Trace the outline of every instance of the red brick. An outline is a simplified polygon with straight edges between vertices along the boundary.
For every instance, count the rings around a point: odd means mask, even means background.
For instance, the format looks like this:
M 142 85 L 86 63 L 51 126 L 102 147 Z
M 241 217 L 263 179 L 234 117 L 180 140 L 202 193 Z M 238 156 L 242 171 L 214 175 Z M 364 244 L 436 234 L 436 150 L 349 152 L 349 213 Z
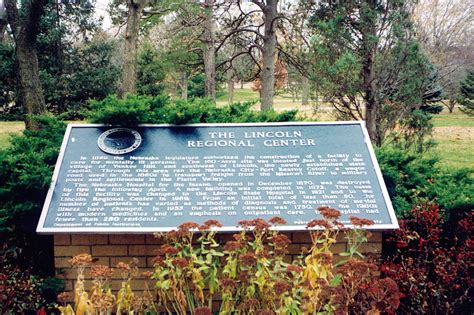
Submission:
M 382 249 L 382 243 L 365 243 L 361 245 L 359 249 L 359 252 L 364 253 L 381 253 Z
M 299 244 L 290 244 L 288 247 L 288 253 L 294 255 L 298 255 L 300 254 L 302 250 L 302 246 Z
M 342 253 L 342 252 L 346 251 L 346 245 L 348 244 L 342 243 L 335 243 L 337 244 L 333 244 L 330 248 L 330 251 L 334 254 Z
M 55 268 L 70 268 L 71 266 L 70 262 L 68 261 L 72 258 L 66 257 L 55 257 Z
M 121 257 L 110 257 L 110 265 L 112 268 L 116 268 L 117 264 L 120 262 L 130 263 L 130 262 L 133 257 L 125 256 Z M 146 258 L 144 257 L 140 258 L 138 258 L 138 266 L 140 269 L 140 273 L 142 268 L 146 267 Z
M 307 244 L 311 243 L 311 238 L 309 232 L 303 231 L 301 232 L 294 232 L 292 236 L 292 242 L 295 243 L 303 244 Z
M 66 268 L 68 269 L 63 269 L 60 274 L 57 275 L 57 277 L 61 279 L 72 280 L 77 279 L 77 275 L 75 270 L 70 268 Z
M 72 257 L 79 254 L 85 253 L 90 254 L 90 247 L 88 246 L 72 246 L 68 245 L 70 246 L 55 246 L 54 249 L 55 257 Z
M 86 234 L 80 235 L 72 235 L 72 244 L 75 245 L 100 245 L 107 244 L 107 235 L 90 234 Z
M 162 239 L 156 237 L 152 234 L 148 234 L 146 235 L 145 236 L 145 243 L 148 244 L 158 244 L 156 245 L 162 244 L 164 243 Z
M 92 249 L 92 256 L 123 256 L 127 255 L 127 246 L 125 245 L 101 245 L 97 246 L 93 246 Z
M 94 261 L 92 265 L 103 265 L 110 266 L 110 259 L 112 258 L 108 257 L 94 256 L 93 259 Z
M 74 288 L 74 282 L 72 281 L 67 280 L 66 282 L 65 280 L 65 289 L 66 293 L 68 291 L 72 291 Z
M 377 232 L 373 231 L 375 232 L 370 232 L 371 234 L 369 238 L 368 236 L 368 242 L 382 242 L 383 234 L 382 232 Z
M 154 260 L 155 256 L 151 257 L 146 257 L 146 266 L 150 268 L 154 267 L 153 258 Z
M 233 235 L 236 233 L 221 233 L 223 234 L 218 234 L 218 238 L 217 239 L 218 243 L 223 244 L 231 240 L 234 240 Z
M 145 244 L 145 235 L 137 235 L 133 234 L 129 235 L 122 235 L 118 234 L 116 235 L 109 235 L 109 243 L 112 244 L 127 244 L 125 245 L 132 244 Z
M 129 255 L 133 257 L 134 256 L 154 256 L 156 251 L 159 247 L 155 245 L 130 245 L 129 248 Z
M 71 243 L 71 239 L 69 234 L 63 235 L 65 234 L 56 234 L 58 235 L 54 235 L 54 244 L 57 245 L 70 245 Z

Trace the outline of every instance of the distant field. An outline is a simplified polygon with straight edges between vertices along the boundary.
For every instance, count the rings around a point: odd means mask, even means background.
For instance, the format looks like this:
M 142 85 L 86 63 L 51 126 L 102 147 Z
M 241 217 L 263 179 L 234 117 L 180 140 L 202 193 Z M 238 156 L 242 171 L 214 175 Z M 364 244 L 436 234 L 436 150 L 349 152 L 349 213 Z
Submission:
M 440 158 L 442 164 L 448 167 L 460 168 L 461 167 L 474 167 L 474 118 L 468 116 L 456 109 L 454 113 L 451 114 L 446 111 L 433 117 L 434 131 L 433 136 L 438 145 L 434 150 L 432 154 Z M 314 112 L 311 106 L 302 106 L 300 101 L 294 102 L 287 98 L 277 97 L 274 104 L 275 110 L 299 109 L 302 116 L 309 120 L 326 121 L 334 120 L 330 112 L 329 107 L 325 104 L 320 104 L 318 112 Z M 24 127 L 23 122 L 0 122 L 0 148 L 6 148 L 9 144 L 9 138 L 11 134 L 18 134 Z M 247 88 L 242 90 L 237 88 L 235 91 L 235 101 L 255 100 L 258 99 L 258 93 L 254 92 Z M 218 102 L 223 106 L 226 102 L 226 95 L 219 97 Z M 257 103 L 256 108 L 259 108 Z
M 449 127 L 453 126 L 462 127 L 474 127 L 474 117 L 470 117 L 465 114 L 456 108 L 452 114 L 447 111 L 443 111 L 440 115 L 434 115 L 433 120 L 432 120 L 435 127 Z

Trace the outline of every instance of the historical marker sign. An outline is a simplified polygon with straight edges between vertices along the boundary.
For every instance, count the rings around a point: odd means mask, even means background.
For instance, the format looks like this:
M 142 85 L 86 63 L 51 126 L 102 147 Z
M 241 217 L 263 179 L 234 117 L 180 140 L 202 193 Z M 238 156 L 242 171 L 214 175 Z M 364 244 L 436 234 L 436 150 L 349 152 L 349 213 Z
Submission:
M 390 229 L 399 227 L 364 125 L 360 122 L 336 123 L 207 124 L 182 126 L 144 125 L 133 128 L 115 128 L 99 125 L 69 125 L 66 133 L 37 231 L 41 233 L 122 233 L 139 233 L 170 230 L 187 220 L 201 223 L 212 218 L 224 224 L 224 231 L 236 230 L 237 222 L 244 219 L 282 217 L 288 221 L 288 226 L 282 226 L 281 230 L 304 230 L 307 221 L 321 216 L 315 209 L 324 205 L 338 208 L 343 214 L 341 222 L 348 223 L 351 215 L 371 219 L 377 222 L 373 229 Z

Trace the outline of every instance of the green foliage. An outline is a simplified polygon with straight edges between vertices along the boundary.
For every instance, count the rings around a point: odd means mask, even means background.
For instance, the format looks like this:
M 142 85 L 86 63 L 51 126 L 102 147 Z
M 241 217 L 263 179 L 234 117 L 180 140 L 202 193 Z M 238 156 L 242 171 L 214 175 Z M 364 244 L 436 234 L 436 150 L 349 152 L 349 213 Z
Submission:
M 16 78 L 14 69 L 15 59 L 15 50 L 13 44 L 0 42 L 0 106 L 3 110 L 0 120 L 13 120 L 17 119 L 21 117 L 21 112 L 18 110 L 9 106 L 11 101 L 13 100 L 16 92 Z
M 64 118 L 71 119 L 81 118 L 80 111 L 89 99 L 100 99 L 116 91 L 116 84 L 119 72 L 119 68 L 112 64 L 113 52 L 115 48 L 115 43 L 111 41 L 101 39 L 97 39 L 78 47 L 71 48 L 69 52 L 64 58 L 64 66 L 60 73 L 53 72 L 48 68 L 42 70 L 40 76 L 42 80 L 45 93 L 45 98 L 50 110 L 56 113 L 67 113 Z
M 35 118 L 42 128 L 38 131 L 25 130 L 23 135 L 11 137 L 11 144 L 7 149 L 0 151 L 0 233 L 4 248 L 19 252 L 15 255 L 17 266 L 31 267 L 36 271 L 51 272 L 52 266 L 51 258 L 52 250 L 48 245 L 53 239 L 48 236 L 37 236 L 34 232 L 51 179 L 53 170 L 58 154 L 65 127 L 62 122 L 47 116 L 40 116 Z
M 205 95 L 205 75 L 203 74 L 197 74 L 190 78 L 188 82 L 188 97 L 204 97 Z
M 433 125 L 431 121 L 432 115 L 425 111 L 419 110 L 415 110 L 410 113 L 412 114 L 399 119 L 399 130 L 391 134 L 385 142 L 389 143 L 390 139 L 393 145 L 406 151 L 413 151 L 417 153 L 422 153 L 433 147 L 434 143 L 431 139 Z
M 433 114 L 440 114 L 443 110 L 444 109 L 443 105 L 435 104 L 431 105 L 422 105 L 420 108 L 420 110 L 426 113 Z
M 138 76 L 137 85 L 139 94 L 154 96 L 158 95 L 163 92 L 164 86 L 165 72 L 157 51 L 147 42 L 142 48 L 138 56 Z
M 427 103 L 438 101 L 441 95 L 441 88 L 438 82 L 438 76 L 417 41 L 412 38 L 413 30 L 409 18 L 409 2 L 402 0 L 388 3 L 384 5 L 375 1 L 352 1 L 320 2 L 311 19 L 311 28 L 314 34 L 312 42 L 311 61 L 314 66 L 312 78 L 315 82 L 317 91 L 336 109 L 335 113 L 338 119 L 365 119 L 364 102 L 371 102 L 375 108 L 376 125 L 375 136 L 377 145 L 382 144 L 385 136 L 398 127 L 400 118 L 409 119 L 415 109 Z
M 436 200 L 442 209 L 445 209 L 447 214 L 455 218 L 459 212 L 463 212 L 474 207 L 474 186 L 473 173 L 472 169 L 462 169 L 454 171 L 449 171 L 441 169 L 436 159 L 430 158 L 425 158 L 422 154 L 414 153 L 408 153 L 402 149 L 386 146 L 377 151 L 377 155 L 387 188 L 395 210 L 398 216 L 402 216 L 405 212 L 410 210 L 421 199 Z
M 64 117 L 70 119 L 82 118 L 79 114 L 80 108 L 86 104 L 89 99 L 99 99 L 115 92 L 119 69 L 111 60 L 115 50 L 115 43 L 98 32 L 99 23 L 94 17 L 94 8 L 91 2 L 71 1 L 59 2 L 50 0 L 46 5 L 45 13 L 41 18 L 37 43 L 39 69 L 43 92 L 48 110 L 56 114 L 65 113 Z M 15 55 L 14 48 L 6 40 L 6 43 L 0 43 L 0 106 L 5 107 L 8 103 L 7 114 L 3 119 L 22 119 L 21 114 L 22 110 L 16 98 L 16 77 L 14 73 L 14 65 Z
M 153 97 L 143 96 L 127 95 L 123 100 L 113 95 L 99 101 L 92 101 L 90 104 L 91 110 L 88 114 L 88 118 L 95 123 L 97 122 L 112 125 L 116 125 L 133 126 L 145 122 L 149 122 L 152 118 L 151 104 Z
M 156 97 L 128 95 L 125 99 L 120 99 L 115 96 L 110 96 L 103 100 L 99 101 L 93 101 L 88 116 L 92 122 L 103 123 L 113 125 L 125 125 L 132 126 L 141 123 L 185 124 L 200 123 L 227 123 L 250 122 L 265 122 L 292 121 L 296 120 L 296 111 L 277 112 L 273 110 L 263 111 L 255 111 L 251 110 L 252 103 L 236 103 L 223 107 L 217 107 L 212 101 L 205 99 L 178 100 L 173 104 L 167 96 L 161 95 Z
M 399 102 L 405 104 L 406 107 L 411 108 L 427 103 L 438 101 L 442 91 L 437 79 L 437 73 L 433 68 L 429 60 L 416 40 L 410 40 L 406 41 L 400 41 L 387 53 L 379 56 L 377 65 L 380 79 L 391 83 L 388 85 L 384 86 L 382 97 L 386 98 L 393 102 Z M 390 78 L 394 76 L 396 79 L 392 81 Z
M 467 72 L 466 78 L 462 81 L 460 85 L 460 89 L 461 95 L 458 101 L 461 105 L 461 110 L 470 116 L 474 116 L 474 69 L 472 69 Z

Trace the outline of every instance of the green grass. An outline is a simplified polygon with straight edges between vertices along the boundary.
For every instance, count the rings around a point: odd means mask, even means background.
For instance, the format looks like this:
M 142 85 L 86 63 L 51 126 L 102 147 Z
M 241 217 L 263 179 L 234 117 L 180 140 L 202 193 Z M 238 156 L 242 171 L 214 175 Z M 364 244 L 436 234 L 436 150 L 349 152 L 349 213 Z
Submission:
M 446 110 L 439 114 L 433 116 L 433 120 L 434 130 L 433 137 L 437 144 L 436 148 L 432 152 L 433 155 L 440 159 L 440 163 L 447 168 L 451 168 L 474 167 L 474 118 L 467 115 L 462 112 L 457 108 L 455 108 L 454 112 L 450 113 Z
M 258 101 L 259 97 L 259 93 L 248 88 L 240 89 L 240 87 L 237 87 L 234 91 L 234 99 L 233 97 L 234 102 L 254 101 Z M 222 103 L 227 103 L 228 99 L 228 94 L 226 90 L 224 93 L 217 98 L 217 102 L 219 103 L 224 102 Z
M 434 115 L 432 120 L 435 127 L 448 127 L 452 126 L 465 127 L 474 127 L 474 117 L 470 117 L 465 114 L 458 109 L 455 109 L 453 113 L 449 113 L 448 111 L 444 111 L 438 115 Z
M 7 148 L 5 147 L 9 146 L 10 140 L 10 136 L 13 134 L 19 134 L 24 127 L 24 123 L 19 121 L 11 121 L 13 122 L 7 121 L 9 122 L 0 122 L 0 149 Z
M 433 154 L 440 159 L 440 163 L 447 168 L 458 168 L 467 167 L 474 168 L 474 127 L 467 127 L 451 126 L 449 127 L 443 127 L 435 128 L 434 137 L 433 137 L 437 144 L 433 151 Z

